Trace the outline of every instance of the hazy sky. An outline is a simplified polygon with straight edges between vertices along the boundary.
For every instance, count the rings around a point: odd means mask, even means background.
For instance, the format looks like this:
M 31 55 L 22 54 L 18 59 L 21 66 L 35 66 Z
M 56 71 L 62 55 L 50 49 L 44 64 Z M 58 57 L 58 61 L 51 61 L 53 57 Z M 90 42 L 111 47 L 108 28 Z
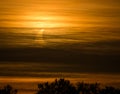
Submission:
M 29 27 L 46 28 L 53 27 L 51 28 L 60 27 L 82 27 L 80 28 L 87 27 L 119 27 L 120 21 L 120 9 L 119 5 L 120 1 L 118 0 L 107 0 L 103 1 L 99 0 L 63 0 L 57 1 L 59 0 L 19 0 L 1 0 L 0 5 L 0 27 Z
M 63 63 L 72 64 L 76 64 L 73 69 L 78 72 L 83 71 L 93 72 L 97 71 L 102 72 L 120 72 L 119 66 L 120 58 L 119 60 L 120 52 L 120 0 L 1 0 L 0 3 L 0 62 L 39 62 L 60 62 L 59 64 Z M 60 68 L 61 71 L 72 71 L 71 69 L 65 70 L 65 67 Z M 82 66 L 82 70 L 78 68 Z M 77 64 L 77 69 L 76 67 Z

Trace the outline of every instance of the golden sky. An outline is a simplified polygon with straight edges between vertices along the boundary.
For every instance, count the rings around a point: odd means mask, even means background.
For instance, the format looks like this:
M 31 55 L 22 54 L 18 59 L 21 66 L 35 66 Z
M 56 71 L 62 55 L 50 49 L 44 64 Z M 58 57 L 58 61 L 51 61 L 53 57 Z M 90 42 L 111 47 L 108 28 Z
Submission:
M 0 26 L 1 36 L 5 36 L 0 38 L 3 44 L 0 45 L 8 44 L 19 45 L 17 44 L 27 45 L 35 43 L 41 43 L 45 44 L 45 40 L 47 43 L 53 42 L 58 43 L 58 44 L 62 42 L 62 43 L 66 42 L 67 43 L 73 43 L 92 42 L 108 40 L 106 41 L 120 40 L 119 35 L 120 35 L 119 31 L 120 27 L 120 9 L 119 5 L 120 1 L 116 0 L 64 0 L 1 0 L 0 3 Z M 33 28 L 33 30 L 20 30 L 23 28 Z M 10 28 L 10 27 L 14 29 L 15 30 L 3 30 L 6 28 Z M 14 28 L 20 28 L 16 30 Z M 10 33 L 5 33 L 5 32 L 9 32 Z M 12 33 L 14 32 L 15 34 Z M 48 35 L 50 36 L 45 36 Z M 44 35 L 44 40 L 43 38 Z
M 93 27 L 115 27 L 115 28 L 120 26 L 120 12 L 119 1 L 117 0 L 107 0 L 103 1 L 99 0 L 95 1 L 97 0 L 1 0 L 0 3 L 0 27 L 15 27 L 42 28 L 48 28 L 67 27 L 78 27 L 82 28 Z
M 73 68 L 69 67 L 57 68 L 52 68 L 56 70 L 50 70 L 52 71 L 67 71 L 67 68 L 70 68 L 70 71 L 83 71 L 90 72 L 88 71 L 95 72 L 99 71 L 114 72 L 120 72 L 119 66 L 120 58 L 119 60 L 120 54 L 120 0 L 0 0 L 0 58 L 0 62 L 4 61 L 10 62 L 14 61 L 23 62 L 50 62 L 48 63 L 55 62 L 62 62 L 67 64 L 71 63 L 71 64 L 75 63 L 76 64 Z M 39 72 L 42 67 L 37 70 L 37 68 L 30 65 L 31 69 L 25 68 L 29 70 L 28 71 L 32 69 Z M 7 67 L 2 66 L 4 70 L 0 72 L 1 75 L 5 75 Z M 14 67 L 17 68 L 10 71 L 11 72 L 16 71 L 18 67 Z M 105 68 L 109 66 L 108 70 Z M 45 71 L 44 69 L 41 71 Z M 21 67 L 20 68 L 21 71 Z

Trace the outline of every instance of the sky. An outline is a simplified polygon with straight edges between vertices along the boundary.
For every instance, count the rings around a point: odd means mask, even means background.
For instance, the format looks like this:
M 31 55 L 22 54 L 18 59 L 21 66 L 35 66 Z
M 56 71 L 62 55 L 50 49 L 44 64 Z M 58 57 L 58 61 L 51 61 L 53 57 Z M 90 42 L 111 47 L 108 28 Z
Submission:
M 79 0 L 1 0 L 0 3 L 0 64 L 3 71 L 0 71 L 1 75 L 9 75 L 13 74 L 17 67 L 19 71 L 35 71 L 39 72 L 43 71 L 48 72 L 48 71 L 59 72 L 95 72 L 120 73 L 119 65 L 120 59 L 120 4 L 119 0 Z M 20 67 L 16 64 L 24 64 L 22 65 L 30 64 L 30 66 L 27 66 L 26 69 Z M 44 69 L 38 69 L 38 66 L 44 65 L 45 63 Z M 37 68 L 30 69 L 34 62 L 36 67 Z M 56 68 L 56 65 L 60 65 Z M 4 70 L 6 67 L 8 70 Z

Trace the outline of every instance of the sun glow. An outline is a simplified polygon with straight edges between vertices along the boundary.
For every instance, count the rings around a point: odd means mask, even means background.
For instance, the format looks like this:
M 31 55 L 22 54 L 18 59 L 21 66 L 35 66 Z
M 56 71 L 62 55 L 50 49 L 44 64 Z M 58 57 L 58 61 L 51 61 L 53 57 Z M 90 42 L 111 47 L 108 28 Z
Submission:
M 40 32 L 44 32 L 46 30 L 42 29 L 41 28 Z
M 27 26 L 35 28 L 50 28 L 63 27 L 64 23 L 62 21 L 66 20 L 65 19 L 64 17 L 51 15 L 45 16 L 46 15 L 39 16 L 41 15 L 27 15 L 29 16 L 25 16 L 24 19 L 30 22 L 26 22 L 22 23 L 25 25 L 23 26 Z
M 45 29 L 41 29 L 38 31 L 38 35 L 42 36 L 40 37 L 42 38 L 45 31 Z

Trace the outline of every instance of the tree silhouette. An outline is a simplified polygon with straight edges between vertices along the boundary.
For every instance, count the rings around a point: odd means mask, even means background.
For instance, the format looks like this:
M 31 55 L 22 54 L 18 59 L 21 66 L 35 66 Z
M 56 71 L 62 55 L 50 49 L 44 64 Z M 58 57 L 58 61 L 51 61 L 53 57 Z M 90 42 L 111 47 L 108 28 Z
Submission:
M 17 94 L 17 90 L 12 88 L 10 85 L 5 86 L 3 89 L 0 90 L 0 94 Z
M 90 83 L 79 82 L 75 85 L 71 84 L 69 80 L 62 79 L 58 79 L 58 81 L 56 78 L 56 80 L 50 83 L 46 82 L 38 84 L 38 92 L 37 90 L 36 94 L 120 94 L 120 89 L 109 86 L 107 86 L 103 88 L 101 88 L 99 83 L 95 83 L 89 84 Z M 12 88 L 10 85 L 8 85 L 6 86 L 1 89 L 0 90 L 0 94 L 17 94 L 17 90 Z
M 38 84 L 38 86 L 39 90 L 38 90 L 37 94 L 77 94 L 77 90 L 76 89 L 70 82 L 70 81 L 62 79 L 57 80 L 57 78 L 54 82 L 50 83 L 47 82 L 42 84 Z
M 47 82 L 45 83 L 38 84 L 38 89 L 37 94 L 120 94 L 120 89 L 115 89 L 114 87 L 110 87 L 100 88 L 100 84 L 98 83 L 89 84 L 89 83 L 80 82 L 75 85 L 71 84 L 69 80 L 59 79 L 58 81 L 57 78 L 54 82 L 50 83 Z

